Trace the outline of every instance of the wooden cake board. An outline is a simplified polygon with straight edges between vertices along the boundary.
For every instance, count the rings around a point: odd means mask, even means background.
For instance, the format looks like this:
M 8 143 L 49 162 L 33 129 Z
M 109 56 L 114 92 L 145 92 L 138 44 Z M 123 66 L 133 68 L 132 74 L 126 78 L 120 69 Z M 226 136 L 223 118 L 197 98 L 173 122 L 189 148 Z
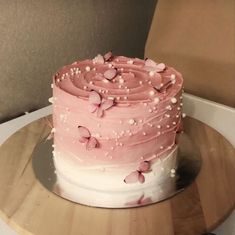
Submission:
M 9 138 L 0 148 L 0 217 L 3 219 L 20 234 L 25 235 L 142 235 L 199 235 L 207 231 L 210 231 L 220 224 L 231 213 L 235 206 L 235 151 L 231 144 L 221 135 L 213 129 L 202 123 L 192 118 L 187 118 L 183 121 L 188 134 L 193 137 L 195 144 L 199 147 L 203 161 L 201 170 L 195 182 L 182 192 L 171 198 L 162 202 L 147 206 L 137 208 L 125 209 L 110 209 L 94 208 L 73 203 L 60 197 L 46 190 L 35 177 L 32 166 L 32 153 L 36 145 L 47 135 L 49 130 L 42 118 L 24 127 Z

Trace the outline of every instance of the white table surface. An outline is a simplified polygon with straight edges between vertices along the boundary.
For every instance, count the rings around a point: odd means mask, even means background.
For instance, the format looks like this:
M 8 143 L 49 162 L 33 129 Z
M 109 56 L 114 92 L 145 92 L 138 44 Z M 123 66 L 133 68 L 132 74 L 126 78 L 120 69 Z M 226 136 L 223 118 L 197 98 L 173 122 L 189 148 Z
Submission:
M 215 129 L 226 137 L 235 148 L 235 109 L 207 100 L 188 94 L 184 94 L 184 112 L 189 116 L 197 119 L 207 124 Z M 36 111 L 17 118 L 2 124 L 0 124 L 0 145 L 10 136 L 15 132 L 27 124 L 31 122 L 47 115 L 51 114 L 51 105 Z M 214 231 L 215 235 L 235 235 L 235 210 L 227 220 Z M 4 222 L 0 218 L 0 235 L 17 235 L 17 233 Z M 44 235 L 50 235 L 49 233 Z

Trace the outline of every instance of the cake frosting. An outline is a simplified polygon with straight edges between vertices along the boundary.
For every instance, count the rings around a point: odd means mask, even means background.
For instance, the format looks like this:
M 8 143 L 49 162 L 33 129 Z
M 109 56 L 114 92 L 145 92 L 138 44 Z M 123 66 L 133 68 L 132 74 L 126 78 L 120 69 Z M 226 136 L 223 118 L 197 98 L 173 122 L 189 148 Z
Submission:
M 56 168 L 57 180 L 61 193 L 65 197 L 80 203 L 93 206 L 118 208 L 135 206 L 152 203 L 161 199 L 163 193 L 167 190 L 172 190 L 175 173 L 177 166 L 177 150 L 176 137 L 181 128 L 182 90 L 183 80 L 181 74 L 173 68 L 161 63 L 157 63 L 150 59 L 129 58 L 124 56 L 115 56 L 110 52 L 103 56 L 98 54 L 95 58 L 75 62 L 60 69 L 53 78 L 53 96 L 50 100 L 53 104 L 53 127 L 52 132 L 54 136 L 54 163 Z

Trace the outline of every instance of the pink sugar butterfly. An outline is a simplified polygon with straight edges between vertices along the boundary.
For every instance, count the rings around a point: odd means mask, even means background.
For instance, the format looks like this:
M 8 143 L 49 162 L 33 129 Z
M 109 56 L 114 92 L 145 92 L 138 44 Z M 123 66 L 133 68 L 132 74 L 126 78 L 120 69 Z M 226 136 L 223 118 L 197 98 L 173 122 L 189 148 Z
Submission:
M 98 142 L 96 138 L 91 136 L 91 135 L 88 129 L 82 126 L 78 126 L 79 140 L 79 142 L 84 143 L 86 143 L 86 146 L 87 150 L 90 150 L 98 147 Z
M 100 64 L 104 64 L 105 61 L 103 56 L 99 54 L 93 59 L 94 64 L 95 63 Z
M 145 60 L 145 64 L 144 68 L 148 71 L 153 71 L 158 73 L 164 71 L 166 67 L 164 63 L 158 63 L 158 64 L 152 60 L 151 59 L 147 59 Z
M 128 184 L 133 183 L 134 183 L 138 182 L 143 183 L 145 182 L 145 178 L 143 174 L 143 173 L 147 173 L 150 172 L 150 168 L 151 166 L 149 161 L 144 161 L 140 163 L 139 166 L 138 170 L 132 172 L 128 175 L 125 177 L 124 182 Z
M 110 81 L 111 80 L 115 78 L 117 74 L 117 69 L 115 68 L 111 68 L 107 70 L 104 72 L 104 77 L 108 80 Z
M 152 203 L 152 201 L 151 197 L 145 197 L 143 193 L 137 200 L 131 201 L 126 203 L 125 205 L 129 206 L 144 205 Z
M 114 105 L 114 101 L 110 99 L 105 99 L 100 96 L 96 91 L 91 91 L 89 97 L 89 111 L 93 113 L 96 112 L 97 112 L 97 117 L 102 117 L 104 113 L 104 111 L 110 108 Z
M 112 56 L 112 51 L 108 51 L 110 52 L 107 52 L 104 56 L 105 61 L 110 61 L 112 59 L 113 55 Z

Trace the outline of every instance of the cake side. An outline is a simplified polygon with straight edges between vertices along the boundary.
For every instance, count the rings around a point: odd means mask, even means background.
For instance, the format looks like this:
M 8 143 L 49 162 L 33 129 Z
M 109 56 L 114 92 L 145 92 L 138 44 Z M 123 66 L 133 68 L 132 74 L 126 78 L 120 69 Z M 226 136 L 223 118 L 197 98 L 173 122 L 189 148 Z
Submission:
M 133 192 L 137 191 L 146 194 L 155 201 L 160 195 L 154 195 L 152 191 L 156 192 L 156 188 L 172 181 L 170 176 L 174 173 L 177 166 L 176 156 L 177 152 L 176 137 L 181 128 L 182 88 L 183 80 L 181 74 L 174 69 L 162 63 L 156 63 L 150 59 L 144 60 L 119 56 L 114 56 L 109 53 L 104 56 L 99 55 L 92 60 L 79 61 L 62 68 L 53 78 L 53 108 L 54 160 L 57 172 L 58 181 L 67 198 L 71 198 L 84 197 L 78 192 L 85 189 L 84 193 L 93 192 L 102 192 L 98 201 L 102 199 L 104 192 L 108 198 L 115 191 L 123 194 L 123 198 L 117 197 L 114 207 L 123 207 L 123 202 L 127 207 Z M 105 204 L 94 202 L 86 202 L 77 201 L 82 203 L 99 206 L 105 206 Z M 110 203 L 108 207 L 112 207 L 111 199 Z

